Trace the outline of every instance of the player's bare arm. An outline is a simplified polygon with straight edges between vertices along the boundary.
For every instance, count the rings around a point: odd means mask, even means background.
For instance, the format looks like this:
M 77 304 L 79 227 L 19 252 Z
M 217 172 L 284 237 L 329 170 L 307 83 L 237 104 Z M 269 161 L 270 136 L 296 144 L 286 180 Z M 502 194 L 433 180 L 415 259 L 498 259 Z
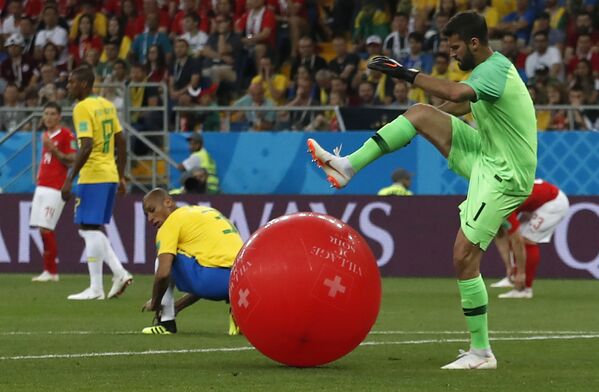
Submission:
M 472 88 L 466 84 L 433 77 L 425 74 L 419 73 L 414 80 L 414 86 L 421 88 L 427 92 L 438 97 L 454 103 L 467 103 L 476 98 L 476 94 Z
M 126 186 L 127 184 L 125 174 L 125 168 L 127 156 L 126 146 L 126 142 L 122 132 L 120 132 L 115 134 L 115 146 L 117 150 L 117 168 L 119 177 L 119 181 L 118 194 L 126 194 Z
M 458 103 L 449 101 L 445 101 L 444 103 L 438 106 L 438 108 L 446 113 L 451 114 L 455 116 L 462 116 L 467 114 L 471 112 L 471 109 L 469 101 L 460 102 Z
M 62 152 L 57 148 L 45 132 L 42 138 L 43 146 L 50 151 L 53 156 L 57 158 L 60 162 L 66 166 L 71 166 L 75 159 L 77 153 L 72 153 L 66 154 Z
M 175 306 L 175 315 L 176 315 L 181 311 L 187 307 L 193 304 L 201 298 L 199 297 L 190 293 L 186 294 L 178 300 L 176 301 Z
M 74 180 L 77 176 L 82 168 L 88 160 L 93 148 L 93 139 L 88 137 L 84 137 L 79 139 L 80 143 L 80 148 L 75 156 L 72 168 L 61 190 L 62 200 L 67 201 L 71 198 L 71 194 L 72 184 Z
M 513 252 L 516 266 L 517 272 L 514 278 L 514 285 L 517 290 L 521 290 L 524 289 L 525 282 L 526 260 L 525 241 L 518 231 L 516 231 L 509 236 L 510 245 Z
M 162 299 L 170 283 L 171 270 L 175 255 L 167 253 L 158 255 L 158 267 L 155 273 L 155 278 L 153 286 L 152 300 L 146 304 L 142 310 L 153 311 L 159 311 L 161 306 Z

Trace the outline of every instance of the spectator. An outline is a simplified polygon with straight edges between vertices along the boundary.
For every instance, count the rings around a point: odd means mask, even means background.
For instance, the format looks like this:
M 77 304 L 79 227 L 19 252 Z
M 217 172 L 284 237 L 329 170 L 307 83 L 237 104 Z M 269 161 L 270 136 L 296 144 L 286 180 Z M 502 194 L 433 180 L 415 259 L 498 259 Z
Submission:
M 375 86 L 371 83 L 367 81 L 362 81 L 358 87 L 358 94 L 360 106 L 367 106 L 382 105 L 383 103 L 375 93 Z
M 133 40 L 137 34 L 136 29 L 138 15 L 135 0 L 122 0 L 120 7 L 121 11 L 119 14 L 119 23 L 125 36 L 127 36 L 131 40 Z
M 566 105 L 566 91 L 564 85 L 557 83 L 549 83 L 547 89 L 548 105 Z M 566 130 L 568 126 L 567 122 L 568 122 L 566 110 L 561 109 L 552 109 L 549 111 L 550 119 L 547 129 L 550 130 Z
M 23 54 L 33 57 L 35 45 L 34 46 L 36 33 L 35 30 L 35 25 L 34 20 L 30 17 L 26 16 L 21 18 L 19 22 L 19 31 L 23 39 L 24 43 L 24 47 Z
M 532 101 L 534 105 L 545 105 L 547 102 L 546 95 L 543 88 L 537 86 L 537 85 L 532 84 L 527 86 L 528 91 Z M 550 113 L 546 111 L 540 110 L 536 110 L 535 112 L 537 127 L 537 131 L 544 131 L 547 129 L 550 122 Z
M 154 83 L 168 83 L 169 79 L 169 73 L 167 68 L 165 56 L 161 49 L 159 45 L 152 45 L 149 49 L 148 53 L 148 57 L 146 65 L 147 81 Z
M 439 47 L 442 37 L 441 33 L 443 28 L 447 23 L 449 19 L 448 15 L 441 13 L 437 13 L 434 18 L 435 20 L 435 26 L 427 31 L 424 36 L 425 40 L 425 50 L 434 53 L 438 52 Z M 409 50 L 408 45 L 406 45 L 406 51 L 404 55 L 407 57 Z
M 573 74 L 569 79 L 569 86 L 572 87 L 576 85 L 580 86 L 583 90 L 588 102 L 596 102 L 599 93 L 595 84 L 595 79 L 592 74 L 591 64 L 587 59 L 583 59 L 578 62 L 576 68 Z
M 82 14 L 78 20 L 78 30 L 76 30 L 76 35 L 69 47 L 69 68 L 73 69 L 78 67 L 84 59 L 88 49 L 93 48 L 100 53 L 102 52 L 103 48 L 102 42 L 99 36 L 95 35 L 92 28 L 93 26 L 93 17 L 87 14 Z
M 7 109 L 20 109 L 24 107 L 19 101 L 19 91 L 17 86 L 13 84 L 8 84 L 5 89 L 3 95 L 3 111 L 0 111 L 0 129 L 4 131 L 10 131 L 15 129 L 18 124 L 26 118 L 26 112 L 14 110 L 12 111 Z
M 354 53 L 348 53 L 347 42 L 343 36 L 339 35 L 333 39 L 332 43 L 336 56 L 328 64 L 328 69 L 341 78 L 347 81 L 351 81 L 355 76 L 360 58 Z
M 407 68 L 412 68 L 421 70 L 425 73 L 430 74 L 432 70 L 433 63 L 433 59 L 430 54 L 423 51 L 424 38 L 422 34 L 417 32 L 414 32 L 409 35 L 409 39 L 410 51 L 407 58 L 404 61 L 403 65 Z
M 409 91 L 409 87 L 405 81 L 400 80 L 395 83 L 393 90 L 393 104 L 402 107 L 406 108 L 417 103 L 409 98 L 408 95 Z
M 540 65 L 535 71 L 534 76 L 528 80 L 527 86 L 535 86 L 541 96 L 539 100 L 546 96 L 546 86 L 550 83 L 555 83 L 559 80 L 551 76 L 548 66 L 544 65 Z
M 113 72 L 113 67 L 115 63 L 119 58 L 119 42 L 115 39 L 110 39 L 104 43 L 104 49 L 105 59 L 106 60 L 102 61 L 101 56 L 96 72 L 99 77 L 101 81 L 105 81 L 108 76 Z M 83 18 L 80 22 L 84 23 Z
M 170 72 L 169 83 L 169 95 L 171 100 L 177 102 L 183 92 L 196 90 L 200 87 L 201 71 L 201 67 L 198 59 L 193 58 L 189 56 L 189 43 L 184 39 L 180 37 L 175 40 L 175 60 Z
M 316 102 L 312 95 L 313 83 L 312 79 L 308 77 L 302 77 L 298 79 L 297 83 L 296 96 L 286 105 L 291 106 L 312 106 L 316 104 Z M 288 116 L 288 123 L 291 130 L 304 130 L 315 118 L 319 113 L 312 110 L 307 110 L 303 111 L 293 111 Z
M 130 55 L 131 59 L 130 62 L 139 62 L 143 64 L 147 63 L 147 55 L 149 50 L 152 45 L 158 45 L 165 55 L 166 63 L 170 63 L 173 49 L 170 41 L 167 35 L 163 32 L 159 31 L 159 15 L 156 13 L 150 13 L 143 19 L 147 21 L 147 31 L 144 32 L 136 36 L 133 42 Z
M 560 51 L 560 54 L 563 50 L 565 41 L 565 33 L 561 30 L 551 27 L 550 16 L 548 12 L 542 12 L 536 20 L 534 24 L 532 32 L 533 38 L 537 32 L 543 32 L 547 34 L 549 45 L 557 47 Z
M 549 22 L 549 28 L 553 30 L 562 32 L 565 30 L 568 19 L 566 8 L 564 6 L 560 5 L 560 1 L 556 0 L 545 0 L 545 12 L 542 14 L 546 14 Z M 550 40 L 551 42 L 551 34 L 549 34 Z
M 184 39 L 189 43 L 190 47 L 190 51 L 192 56 L 198 58 L 203 54 L 203 50 L 209 38 L 208 34 L 204 31 L 198 29 L 199 21 L 199 16 L 195 13 L 188 13 L 183 19 L 183 33 L 180 37 Z
M 213 131 L 221 131 L 221 119 L 219 111 L 208 111 L 199 113 L 199 116 L 201 124 L 201 128 L 202 132 Z M 212 107 L 216 106 L 216 101 L 215 97 L 219 84 L 214 83 L 210 86 L 202 89 L 200 93 L 198 98 L 199 106 L 204 107 Z
M 526 59 L 525 65 L 527 78 L 531 78 L 535 75 L 535 70 L 543 66 L 548 66 L 550 76 L 559 79 L 563 79 L 563 65 L 560 51 L 555 46 L 548 46 L 548 35 L 544 32 L 537 32 L 534 36 L 534 45 L 535 51 L 530 54 Z
M 291 79 L 295 79 L 296 74 L 299 66 L 302 65 L 308 69 L 312 79 L 318 70 L 328 67 L 326 61 L 315 53 L 314 40 L 308 36 L 303 36 L 298 43 L 299 51 L 299 55 L 295 57 L 292 63 L 290 77 Z
M 280 43 L 275 47 L 280 50 L 283 48 L 282 41 L 289 41 L 290 45 L 290 57 L 294 57 L 298 55 L 298 40 L 304 35 L 308 34 L 310 30 L 310 26 L 307 19 L 308 13 L 305 0 L 288 0 L 284 1 L 269 1 L 268 6 L 274 14 L 277 22 L 277 41 Z M 283 53 L 287 54 L 284 50 Z
M 200 31 L 207 37 L 210 27 L 207 11 L 203 5 L 200 9 L 202 11 L 198 11 L 198 0 L 181 0 L 181 9 L 177 11 L 173 19 L 170 29 L 171 33 L 175 36 L 181 35 L 189 31 Z M 189 26 L 186 28 L 185 23 L 194 23 L 193 30 Z M 189 17 L 191 18 L 188 22 L 184 20 Z M 192 49 L 194 46 L 192 43 L 191 45 Z
M 383 45 L 383 52 L 385 55 L 393 58 L 402 63 L 409 54 L 409 45 L 408 38 L 409 32 L 408 28 L 409 22 L 409 17 L 407 14 L 399 12 L 394 16 L 391 25 L 391 33 L 386 36 Z
M 573 130 L 588 130 L 593 129 L 595 113 L 579 108 L 582 106 L 587 104 L 587 98 L 582 87 L 578 85 L 570 86 L 569 93 L 569 105 L 576 107 L 572 111 L 571 115 L 572 115 L 573 124 L 571 124 Z M 592 118 L 588 115 L 593 115 L 593 118 Z
M 127 84 L 129 81 L 129 75 L 128 64 L 123 60 L 119 58 L 114 63 L 112 67 L 112 73 L 108 75 L 105 80 L 106 83 L 120 83 Z
M 90 17 L 91 22 L 89 36 L 95 35 L 101 39 L 107 36 L 107 27 L 108 23 L 106 15 L 100 12 L 97 12 L 95 0 L 81 0 L 80 5 L 81 5 L 80 12 L 73 18 L 69 36 L 70 41 L 76 41 L 81 31 L 79 24 L 82 16 L 86 15 Z
M 57 47 L 51 42 L 49 42 L 44 46 L 42 54 L 42 58 L 38 65 L 37 69 L 40 71 L 43 65 L 48 65 L 54 68 L 58 71 L 58 76 L 61 82 L 62 83 L 66 83 L 68 76 L 68 68 L 66 63 L 59 63 L 59 52 Z
M 578 62 L 584 59 L 590 62 L 592 73 L 596 76 L 594 77 L 599 77 L 599 53 L 598 53 L 592 49 L 592 42 L 590 34 L 586 33 L 582 33 L 578 35 L 578 39 L 576 45 L 576 50 L 574 55 L 570 59 L 567 63 L 567 68 L 566 68 L 568 76 L 572 75 L 576 69 Z
M 58 76 L 58 72 L 56 68 L 48 64 L 43 64 L 40 69 L 40 81 L 30 90 L 39 91 L 40 97 L 44 97 L 48 102 L 53 101 L 58 101 L 64 99 L 66 96 L 66 84 Z M 54 96 L 54 100 L 50 98 Z
M 35 63 L 27 56 L 23 56 L 24 42 L 22 36 L 18 33 L 14 33 L 4 42 L 8 52 L 8 58 L 4 60 L 0 66 L 0 76 L 5 82 L 14 84 L 17 88 L 22 90 L 27 87 L 34 85 L 38 79 L 35 70 Z
M 502 38 L 501 43 L 501 47 L 500 52 L 512 62 L 519 74 L 524 81 L 528 80 L 526 73 L 525 66 L 527 55 L 522 51 L 518 47 L 517 38 L 515 34 L 511 33 L 505 33 Z
M 497 30 L 503 33 L 512 33 L 516 35 L 519 47 L 526 46 L 529 40 L 531 31 L 535 18 L 535 13 L 534 8 L 529 6 L 529 0 L 516 0 L 516 10 L 504 17 L 501 23 L 497 26 Z
M 67 60 L 67 53 L 66 49 L 68 42 L 68 35 L 66 29 L 63 27 L 58 25 L 58 14 L 56 6 L 50 3 L 45 6 L 43 13 L 43 20 L 45 25 L 44 29 L 38 31 L 35 40 L 35 59 L 42 59 L 42 51 L 46 44 L 46 43 L 51 42 L 57 47 L 59 55 L 58 58 L 58 64 L 64 64 Z
M 565 57 L 569 59 L 575 48 L 577 44 L 579 35 L 584 33 L 589 34 L 591 38 L 591 42 L 595 43 L 599 42 L 599 30 L 593 27 L 592 16 L 587 12 L 581 12 L 576 15 L 574 28 L 569 30 L 567 34 L 567 47 Z
M 251 84 L 258 83 L 262 84 L 265 98 L 272 100 L 277 105 L 282 105 L 285 103 L 287 91 L 290 83 L 289 79 L 285 75 L 275 72 L 272 59 L 268 56 L 263 56 L 259 63 L 259 73 L 251 80 Z M 324 71 L 324 69 L 319 71 L 319 72 Z
M 224 17 L 228 20 L 237 20 L 245 11 L 245 6 L 243 9 L 239 6 L 239 10 L 235 10 L 239 12 L 234 12 L 233 7 L 230 0 L 216 0 L 216 4 L 213 11 L 213 15 L 211 19 L 210 33 L 214 33 L 217 29 L 217 21 L 215 24 L 215 20 L 219 17 Z M 241 2 L 235 3 L 240 5 L 241 6 Z
M 199 112 L 192 110 L 181 110 L 179 113 L 179 122 L 178 127 L 179 131 L 188 132 L 202 132 L 202 123 Z M 177 104 L 179 106 L 191 109 L 198 106 L 194 99 L 195 97 L 191 95 L 189 91 L 185 91 L 180 94 Z
M 412 174 L 405 169 L 399 168 L 392 173 L 391 177 L 392 185 L 385 187 L 378 191 L 377 195 L 382 196 L 411 196 L 413 193 L 409 189 L 411 185 L 411 180 Z
M 22 1 L 16 0 L 10 0 L 6 7 L 6 13 L 2 19 L 0 30 L 2 36 L 2 40 L 5 40 L 13 34 L 20 33 L 20 20 L 24 17 Z
M 235 67 L 241 55 L 242 44 L 241 43 L 241 36 L 237 33 L 232 31 L 231 20 L 230 16 L 218 15 L 214 19 L 216 30 L 209 37 L 206 45 L 203 50 L 204 62 L 204 66 L 203 75 L 210 78 L 215 82 L 219 83 L 223 81 L 232 83 L 236 81 L 237 76 Z
M 107 35 L 104 42 L 116 42 L 118 50 L 118 58 L 125 60 L 127 59 L 127 56 L 131 48 L 131 40 L 124 32 L 117 17 L 113 15 L 108 22 L 108 26 Z M 103 52 L 100 57 L 100 61 L 106 61 L 106 54 L 107 53 Z
M 499 22 L 499 15 L 497 11 L 494 7 L 489 5 L 487 0 L 471 0 L 471 8 L 479 14 L 483 15 L 486 21 L 489 34 L 489 37 L 494 38 L 497 34 L 496 27 Z
M 272 130 L 276 119 L 275 112 L 267 111 L 244 111 L 233 115 L 232 121 L 237 122 L 241 120 L 245 121 L 248 124 L 249 130 L 255 131 Z M 249 88 L 247 94 L 242 97 L 233 104 L 234 107 L 262 107 L 266 108 L 275 106 L 272 100 L 265 98 L 265 92 L 262 83 L 252 83 Z
M 159 7 L 157 0 L 143 0 L 143 13 L 137 16 L 135 23 L 135 30 L 134 34 L 141 34 L 146 31 L 149 27 L 148 19 L 150 15 L 155 15 L 156 19 L 156 32 L 160 32 L 166 35 L 170 28 L 171 24 L 170 17 L 167 11 Z
M 217 173 L 217 166 L 214 160 L 208 151 L 204 147 L 204 141 L 202 135 L 199 133 L 194 132 L 187 138 L 189 145 L 190 153 L 189 157 L 182 162 L 177 166 L 180 171 L 189 171 L 195 168 L 204 168 L 208 172 L 207 187 L 206 186 L 207 193 L 219 193 L 219 179 Z
M 378 8 L 376 4 L 365 2 L 361 9 L 359 11 L 355 18 L 354 26 L 352 35 L 355 43 L 359 46 L 364 42 L 364 40 L 373 35 L 378 35 L 381 39 L 389 34 L 389 18 L 387 13 L 382 9 Z
M 375 89 L 375 95 L 378 100 L 384 105 L 390 105 L 393 100 L 393 95 L 394 83 L 393 79 L 384 74 L 383 73 L 371 70 L 368 70 L 368 76 L 367 81 L 373 85 Z
M 249 54 L 248 58 L 256 62 L 265 54 L 267 47 L 275 47 L 276 41 L 276 19 L 274 13 L 265 6 L 265 0 L 246 0 L 246 11 L 240 18 L 235 21 L 235 31 L 242 36 L 241 40 Z
M 446 14 L 450 18 L 455 15 L 458 11 L 458 7 L 455 0 L 439 0 L 437 9 L 437 13 L 441 13 Z
M 358 71 L 355 76 L 352 82 L 352 88 L 357 90 L 359 84 L 363 81 L 368 80 L 370 74 L 370 70 L 366 67 L 370 59 L 376 56 L 382 55 L 382 39 L 376 35 L 372 35 L 366 39 L 366 51 L 367 55 L 365 59 L 361 60 L 358 65 Z
M 158 106 L 162 104 L 158 89 L 154 87 L 148 87 L 136 85 L 132 86 L 128 85 L 127 90 L 130 96 L 131 107 L 136 108 Z M 141 112 L 135 111 L 130 114 L 131 125 L 140 132 L 153 131 L 160 131 L 162 128 L 163 120 L 161 112 L 151 111 Z M 132 64 L 130 72 L 130 83 L 138 84 L 147 82 L 147 75 L 145 66 L 141 64 Z M 132 150 L 137 155 L 143 155 L 149 151 L 148 147 L 137 138 L 133 138 L 132 143 Z M 162 137 L 148 137 L 151 141 L 160 146 Z
M 180 179 L 181 188 L 174 189 L 168 192 L 170 195 L 189 194 L 207 194 L 207 183 L 208 173 L 206 169 L 197 167 L 183 173 Z
M 440 52 L 435 55 L 435 60 L 431 75 L 437 78 L 443 79 L 450 80 L 449 68 L 450 60 L 449 56 L 445 53 Z

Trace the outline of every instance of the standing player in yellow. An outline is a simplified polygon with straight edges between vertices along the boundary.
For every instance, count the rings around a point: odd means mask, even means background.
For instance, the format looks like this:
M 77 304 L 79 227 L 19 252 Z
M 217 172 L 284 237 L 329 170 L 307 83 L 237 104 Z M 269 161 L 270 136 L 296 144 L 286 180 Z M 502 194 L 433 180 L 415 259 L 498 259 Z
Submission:
M 67 297 L 72 300 L 105 299 L 102 277 L 103 261 L 107 263 L 113 274 L 113 284 L 107 298 L 118 297 L 132 281 L 132 275 L 125 270 L 116 255 L 107 237 L 101 230 L 102 225 L 109 223 L 112 213 L 116 189 L 123 195 L 126 191 L 126 181 L 124 175 L 126 156 L 126 144 L 114 105 L 107 100 L 91 93 L 95 79 L 92 69 L 84 66 L 76 69 L 70 74 L 67 88 L 71 97 L 79 101 L 73 109 L 73 120 L 79 143 L 79 149 L 72 168 L 61 190 L 63 200 L 68 201 L 71 197 L 72 183 L 79 174 L 75 212 L 75 223 L 80 225 L 79 233 L 85 242 L 91 286 L 79 293 Z M 115 161 L 115 145 L 118 153 L 117 159 L 118 167 Z
M 143 200 L 143 208 L 149 222 L 159 229 L 156 236 L 157 263 L 151 299 L 141 309 L 156 312 L 156 325 L 142 329 L 144 334 L 170 334 L 176 332 L 175 314 L 200 299 L 229 302 L 228 292 L 231 269 L 243 242 L 236 228 L 217 209 L 201 206 L 191 206 L 177 207 L 176 203 L 164 189 L 157 188 L 147 193 Z M 174 286 L 187 294 L 175 303 L 173 294 Z M 232 317 L 230 317 L 229 335 L 236 335 L 239 331 Z

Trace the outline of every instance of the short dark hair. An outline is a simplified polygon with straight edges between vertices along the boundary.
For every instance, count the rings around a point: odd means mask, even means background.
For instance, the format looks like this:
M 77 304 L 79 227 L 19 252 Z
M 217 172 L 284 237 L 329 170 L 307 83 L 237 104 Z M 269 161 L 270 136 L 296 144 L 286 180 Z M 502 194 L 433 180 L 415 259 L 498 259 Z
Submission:
M 457 34 L 462 41 L 468 42 L 473 38 L 477 38 L 482 44 L 487 45 L 488 43 L 488 28 L 484 17 L 473 11 L 464 11 L 466 12 L 461 12 L 453 16 L 448 22 L 443 30 L 443 35 L 449 37 L 455 34 Z
M 56 102 L 54 101 L 50 101 L 46 103 L 43 108 L 44 110 L 49 109 L 54 109 L 60 114 L 62 113 L 62 109 L 60 105 Z
M 414 31 L 408 35 L 408 40 L 415 40 L 421 43 L 422 45 L 424 42 L 424 36 L 422 33 Z
M 72 71 L 72 75 L 76 77 L 81 81 L 84 81 L 88 83 L 88 87 L 92 88 L 95 81 L 95 77 L 94 72 L 91 66 L 85 65 L 79 67 Z
M 128 65 L 127 62 L 122 59 L 118 58 L 120 59 L 115 60 L 113 67 L 118 64 L 122 65 L 125 69 L 128 69 Z

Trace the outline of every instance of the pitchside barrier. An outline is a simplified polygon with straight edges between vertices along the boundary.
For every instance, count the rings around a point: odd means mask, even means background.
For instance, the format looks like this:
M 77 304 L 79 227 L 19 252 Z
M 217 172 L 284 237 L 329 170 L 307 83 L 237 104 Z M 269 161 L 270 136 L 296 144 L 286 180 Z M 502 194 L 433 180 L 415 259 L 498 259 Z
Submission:
M 423 196 L 401 197 L 351 196 L 223 196 L 182 196 L 177 200 L 182 204 L 207 204 L 219 209 L 235 224 L 244 240 L 268 221 L 279 216 L 300 211 L 311 211 L 329 214 L 351 225 L 366 238 L 373 251 L 383 275 L 388 276 L 453 277 L 452 250 L 459 223 L 457 206 L 465 196 Z M 541 245 L 541 260 L 538 276 L 553 278 L 599 278 L 599 196 L 570 198 L 570 211 L 557 230 L 551 243 Z M 28 226 L 32 194 L 0 194 L 0 272 L 40 273 L 42 266 L 41 251 L 42 243 L 39 231 Z M 106 227 L 107 234 L 119 258 L 131 273 L 153 273 L 155 254 L 155 228 L 146 221 L 142 208 L 141 195 L 129 195 L 117 198 L 112 220 Z M 83 239 L 79 237 L 73 218 L 74 201 L 70 200 L 57 227 L 60 273 L 87 273 Z M 495 248 L 492 244 L 483 259 L 482 272 L 485 277 L 501 277 L 505 271 Z M 329 252 L 326 258 L 332 263 L 346 263 L 343 251 Z M 288 241 L 299 241 L 297 237 Z
M 331 189 L 320 171 L 311 162 L 306 150 L 306 140 L 310 137 L 316 138 L 324 147 L 331 150 L 336 146 L 342 145 L 342 153 L 348 153 L 359 147 L 371 135 L 373 131 L 329 132 L 302 132 L 283 131 L 279 132 L 232 132 L 228 133 L 204 132 L 205 145 L 217 163 L 222 191 L 227 194 L 351 194 L 374 195 L 381 188 L 390 184 L 391 172 L 398 167 L 403 167 L 414 174 L 412 188 L 415 194 L 439 195 L 466 194 L 467 182 L 449 170 L 446 161 L 429 142 L 418 136 L 399 153 L 388 154 L 367 167 L 354 178 L 345 189 L 338 191 Z M 537 176 L 556 184 L 569 195 L 599 195 L 599 132 L 566 131 L 562 132 L 539 132 L 538 163 Z M 11 180 L 30 165 L 33 157 L 31 145 L 26 145 L 31 139 L 30 132 L 21 131 L 0 146 L 0 188 L 5 188 L 4 193 L 17 193 L 34 192 L 33 174 L 29 172 L 18 177 L 16 181 Z M 189 155 L 186 133 L 169 133 L 167 154 L 176 162 L 180 162 Z M 170 184 L 172 188 L 179 187 L 180 172 L 171 167 Z

